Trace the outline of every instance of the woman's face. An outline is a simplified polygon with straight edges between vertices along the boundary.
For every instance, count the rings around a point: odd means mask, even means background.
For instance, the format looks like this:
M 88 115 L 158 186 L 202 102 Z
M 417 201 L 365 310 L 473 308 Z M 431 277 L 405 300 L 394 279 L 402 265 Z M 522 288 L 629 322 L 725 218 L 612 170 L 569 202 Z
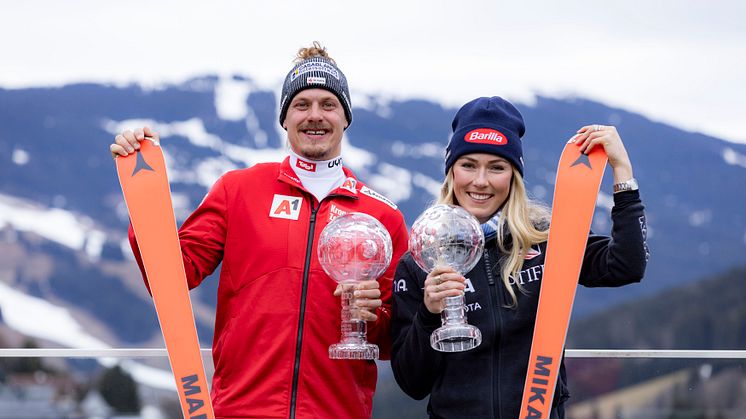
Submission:
M 509 195 L 512 176 L 512 166 L 506 159 L 492 154 L 480 153 L 472 153 L 460 157 L 453 165 L 453 187 L 455 197 L 459 205 L 467 210 L 482 223 L 488 221 L 491 217 L 504 203 Z

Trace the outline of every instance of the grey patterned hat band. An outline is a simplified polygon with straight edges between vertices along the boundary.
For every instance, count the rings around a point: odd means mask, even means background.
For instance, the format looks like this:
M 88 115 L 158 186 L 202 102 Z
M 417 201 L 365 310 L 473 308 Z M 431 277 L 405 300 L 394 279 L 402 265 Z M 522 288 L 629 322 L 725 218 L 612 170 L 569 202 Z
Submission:
M 346 78 L 339 68 L 330 60 L 323 57 L 311 57 L 296 64 L 286 76 L 281 93 L 279 123 L 283 125 L 290 103 L 295 95 L 304 89 L 318 88 L 327 90 L 335 94 L 341 103 L 349 126 L 352 121 L 351 105 L 348 86 Z

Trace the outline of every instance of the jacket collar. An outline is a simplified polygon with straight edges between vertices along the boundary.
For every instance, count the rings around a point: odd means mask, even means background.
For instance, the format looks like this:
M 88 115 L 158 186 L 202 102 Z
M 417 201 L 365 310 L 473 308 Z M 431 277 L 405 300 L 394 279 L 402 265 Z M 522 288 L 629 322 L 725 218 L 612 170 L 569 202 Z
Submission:
M 331 191 L 329 195 L 348 197 L 354 199 L 358 199 L 358 194 L 362 185 L 351 170 L 346 167 L 342 167 L 346 177 L 344 183 L 339 187 Z M 305 192 L 308 193 L 307 189 L 303 186 L 301 181 L 296 175 L 290 163 L 290 158 L 288 155 L 280 164 L 280 168 L 278 176 L 278 181 L 288 184 Z

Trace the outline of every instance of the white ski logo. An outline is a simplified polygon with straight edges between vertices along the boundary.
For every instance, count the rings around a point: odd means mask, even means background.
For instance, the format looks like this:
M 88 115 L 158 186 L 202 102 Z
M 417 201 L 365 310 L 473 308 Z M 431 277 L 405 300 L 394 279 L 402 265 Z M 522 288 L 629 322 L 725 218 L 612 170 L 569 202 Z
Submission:
M 397 209 L 397 205 L 383 195 L 373 190 L 366 186 L 360 188 L 360 192 L 373 198 L 385 203 L 390 206 L 394 209 Z

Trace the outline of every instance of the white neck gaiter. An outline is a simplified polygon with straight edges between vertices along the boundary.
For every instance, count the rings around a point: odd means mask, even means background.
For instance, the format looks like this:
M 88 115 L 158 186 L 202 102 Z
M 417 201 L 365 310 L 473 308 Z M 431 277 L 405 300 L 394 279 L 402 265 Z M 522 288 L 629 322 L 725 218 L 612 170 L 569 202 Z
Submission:
M 346 177 L 342 168 L 342 160 L 341 156 L 330 160 L 320 161 L 305 159 L 299 156 L 289 149 L 290 165 L 304 187 L 320 201 L 333 190 L 342 185 Z

